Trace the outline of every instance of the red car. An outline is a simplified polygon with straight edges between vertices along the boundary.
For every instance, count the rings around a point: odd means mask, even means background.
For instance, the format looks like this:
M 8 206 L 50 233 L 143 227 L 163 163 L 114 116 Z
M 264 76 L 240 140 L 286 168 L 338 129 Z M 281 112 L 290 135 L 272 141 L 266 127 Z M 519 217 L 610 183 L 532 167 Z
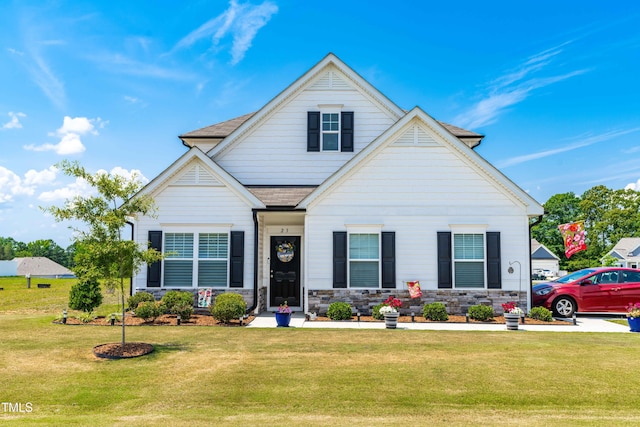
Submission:
M 550 282 L 533 285 L 532 306 L 543 306 L 562 317 L 570 317 L 577 312 L 625 312 L 629 303 L 640 303 L 640 270 L 628 268 L 612 267 L 600 267 L 580 270 Z

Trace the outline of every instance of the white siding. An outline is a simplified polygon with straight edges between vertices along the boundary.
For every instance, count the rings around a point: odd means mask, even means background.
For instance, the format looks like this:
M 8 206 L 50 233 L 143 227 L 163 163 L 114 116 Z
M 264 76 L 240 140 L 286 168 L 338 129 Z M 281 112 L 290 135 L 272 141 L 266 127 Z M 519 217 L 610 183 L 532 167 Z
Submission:
M 271 185 L 286 184 L 309 185 L 318 185 L 372 141 L 395 122 L 390 113 L 372 100 L 365 94 L 348 86 L 346 80 L 339 80 L 340 84 L 336 85 L 334 80 L 334 88 L 327 88 L 320 79 L 315 84 L 295 95 L 252 130 L 232 147 L 218 155 L 214 160 L 245 185 L 258 184 Z M 342 105 L 341 111 L 354 111 L 354 153 L 330 152 L 307 152 L 307 111 L 321 111 L 319 105 Z
M 419 280 L 425 289 L 437 289 L 437 231 L 450 231 L 450 225 L 483 225 L 487 231 L 501 232 L 502 272 L 503 289 L 526 290 L 529 276 L 528 223 L 524 208 L 509 197 L 484 175 L 443 145 L 410 146 L 391 144 L 333 188 L 329 194 L 320 198 L 307 209 L 307 238 L 310 243 L 307 255 L 308 289 L 327 289 L 332 287 L 332 231 L 346 231 L 346 225 L 363 224 L 382 225 L 382 231 L 396 231 L 396 287 L 403 289 L 405 281 Z M 514 275 L 507 272 L 510 261 L 519 261 L 523 268 L 521 281 L 516 264 Z
M 205 227 L 230 226 L 230 231 L 244 231 L 245 237 L 244 288 L 251 288 L 253 284 L 253 254 L 254 228 L 251 208 L 241 198 L 225 186 L 197 185 L 186 185 L 168 185 L 153 195 L 158 209 L 156 218 L 143 217 L 138 220 L 135 226 L 135 239 L 139 242 L 148 241 L 148 231 L 161 231 L 169 227 L 188 227 L 196 231 Z M 143 268 L 134 279 L 134 289 L 146 287 L 147 269 Z M 189 176 L 193 177 L 193 167 L 185 167 L 186 174 L 177 174 L 174 182 L 185 182 Z M 213 176 L 201 169 L 200 176 L 207 182 L 218 182 Z

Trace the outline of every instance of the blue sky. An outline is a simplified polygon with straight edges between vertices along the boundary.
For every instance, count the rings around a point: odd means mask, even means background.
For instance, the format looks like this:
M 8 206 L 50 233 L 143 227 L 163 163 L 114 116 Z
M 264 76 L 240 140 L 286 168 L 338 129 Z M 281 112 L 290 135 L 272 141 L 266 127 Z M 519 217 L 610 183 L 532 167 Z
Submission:
M 65 248 L 70 242 L 68 224 L 58 224 L 39 210 L 86 190 L 86 186 L 60 174 L 53 165 L 64 159 L 80 161 L 89 171 L 107 170 L 127 174 L 137 171 L 150 180 L 186 151 L 177 135 L 257 110 L 331 51 L 403 109 L 419 106 L 434 118 L 487 135 L 477 151 L 542 204 L 554 194 L 572 191 L 578 195 L 596 185 L 640 189 L 640 29 L 640 3 L 588 1 L 484 2 L 378 1 L 219 0 L 195 1 L 3 1 L 0 9 L 0 235 L 25 242 L 51 238 Z

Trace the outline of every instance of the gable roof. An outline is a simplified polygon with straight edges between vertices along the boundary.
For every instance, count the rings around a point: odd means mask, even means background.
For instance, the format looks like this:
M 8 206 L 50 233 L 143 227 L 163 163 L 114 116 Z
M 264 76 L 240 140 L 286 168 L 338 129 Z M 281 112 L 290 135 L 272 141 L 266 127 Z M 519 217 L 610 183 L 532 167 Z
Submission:
M 17 276 L 25 276 L 28 274 L 31 276 L 74 276 L 73 272 L 67 268 L 45 257 L 21 257 L 13 259 L 17 264 Z
M 441 124 L 418 107 L 415 107 L 401 119 L 389 128 L 346 163 L 341 168 L 328 178 L 313 192 L 299 203 L 298 207 L 306 208 L 336 184 L 346 179 L 350 173 L 358 168 L 379 151 L 390 144 L 393 135 L 400 131 L 412 121 L 421 122 L 440 136 L 440 140 L 459 156 L 465 159 L 475 166 L 504 193 L 526 206 L 527 213 L 530 217 L 543 215 L 543 207 L 534 199 L 478 154 L 454 136 Z
M 153 192 L 164 186 L 174 178 L 184 167 L 195 159 L 198 159 L 214 174 L 206 176 L 209 181 L 213 180 L 229 188 L 253 208 L 265 208 L 265 205 L 255 196 L 232 176 L 205 154 L 197 147 L 193 147 L 157 176 L 142 189 L 140 190 L 139 194 L 148 194 Z
M 254 195 L 263 202 L 266 207 L 283 207 L 293 208 L 297 206 L 301 200 L 302 200 L 317 188 L 317 186 L 249 186 L 251 185 L 245 187 Z
M 192 147 L 196 144 L 195 140 L 207 139 L 208 140 L 222 140 L 231 134 L 243 124 L 254 116 L 257 112 L 253 112 L 235 118 L 198 129 L 179 136 L 185 146 Z M 456 137 L 465 142 L 471 148 L 475 148 L 485 136 L 444 122 L 438 121 L 441 125 Z
M 616 253 L 623 259 L 629 260 L 632 259 L 636 259 L 640 260 L 640 238 L 634 237 L 629 237 L 627 238 L 621 238 L 612 249 L 608 254 L 610 255 Z
M 532 259 L 554 259 L 559 260 L 560 258 L 551 251 L 544 245 L 540 243 L 535 239 L 531 239 L 531 255 Z

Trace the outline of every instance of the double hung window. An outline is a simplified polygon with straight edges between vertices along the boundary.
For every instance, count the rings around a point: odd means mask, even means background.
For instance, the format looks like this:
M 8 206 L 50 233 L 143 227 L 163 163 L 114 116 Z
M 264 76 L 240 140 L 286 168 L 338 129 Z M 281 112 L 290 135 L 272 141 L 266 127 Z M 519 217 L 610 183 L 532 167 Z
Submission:
M 348 255 L 349 259 L 349 286 L 353 288 L 378 288 L 380 283 L 380 235 L 376 233 L 351 233 L 349 237 Z
M 229 233 L 187 233 L 181 232 L 177 233 L 167 232 L 165 236 L 164 249 L 165 254 L 164 265 L 164 287 L 227 287 L 228 279 L 229 249 Z
M 322 151 L 338 151 L 340 146 L 340 114 L 336 113 L 321 113 L 322 121 Z
M 453 234 L 453 244 L 454 282 L 456 288 L 485 288 L 485 251 L 484 234 L 461 234 Z

